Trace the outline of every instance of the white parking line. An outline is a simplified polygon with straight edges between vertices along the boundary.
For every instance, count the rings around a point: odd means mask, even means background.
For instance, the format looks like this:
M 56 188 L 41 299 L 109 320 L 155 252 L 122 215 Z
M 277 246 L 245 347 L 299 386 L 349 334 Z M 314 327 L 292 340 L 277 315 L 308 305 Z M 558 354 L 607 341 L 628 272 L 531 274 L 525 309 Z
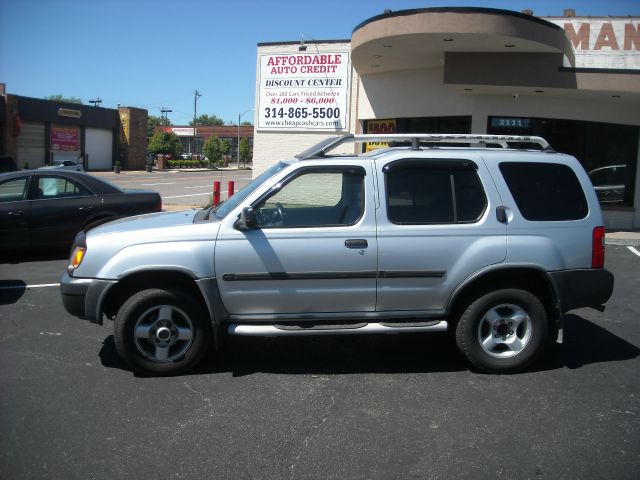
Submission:
M 195 196 L 212 195 L 212 193 L 208 192 L 206 193 L 199 193 L 186 195 L 168 196 L 163 197 L 164 199 L 179 198 L 190 197 Z
M 148 186 L 165 185 L 171 185 L 176 183 L 178 182 L 163 182 L 161 183 L 143 183 L 139 185 L 144 186 Z
M 54 284 L 50 284 L 28 285 L 18 285 L 0 286 L 0 289 L 27 289 L 38 288 L 55 287 L 59 287 L 60 283 L 55 283 Z
M 202 188 L 213 188 L 213 186 L 211 185 L 204 185 L 200 186 L 188 186 L 182 187 L 185 189 Z
M 640 256 L 640 251 L 639 251 L 635 248 L 632 246 L 628 246 L 628 249 L 633 253 L 638 256 Z

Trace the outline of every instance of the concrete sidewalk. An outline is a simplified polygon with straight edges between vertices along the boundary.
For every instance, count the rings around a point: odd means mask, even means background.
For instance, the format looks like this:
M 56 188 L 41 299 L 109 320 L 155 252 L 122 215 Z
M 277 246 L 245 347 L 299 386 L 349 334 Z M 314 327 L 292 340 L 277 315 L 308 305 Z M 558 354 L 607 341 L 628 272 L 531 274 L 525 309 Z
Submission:
M 608 245 L 638 246 L 640 246 L 640 230 L 633 230 L 631 231 L 616 231 L 606 232 L 605 237 L 605 243 Z
M 111 170 L 97 171 L 91 171 L 85 173 L 100 177 L 105 176 L 120 175 L 118 176 L 141 175 L 145 174 L 150 175 L 158 172 L 181 173 L 213 172 L 238 171 L 252 171 L 252 168 L 239 168 L 235 167 L 209 168 L 169 169 L 158 169 L 154 167 L 151 173 L 144 170 L 121 170 L 121 172 L 117 174 Z

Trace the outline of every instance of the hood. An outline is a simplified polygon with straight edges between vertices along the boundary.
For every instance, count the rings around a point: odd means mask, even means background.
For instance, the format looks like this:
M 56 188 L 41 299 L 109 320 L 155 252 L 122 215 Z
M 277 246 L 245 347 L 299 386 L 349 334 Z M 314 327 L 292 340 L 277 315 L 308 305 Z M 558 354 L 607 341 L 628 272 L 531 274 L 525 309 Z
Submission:
M 123 218 L 106 223 L 91 229 L 87 233 L 88 237 L 98 236 L 107 234 L 118 233 L 129 233 L 137 231 L 166 228 L 192 224 L 195 216 L 199 210 L 195 209 L 191 210 L 174 212 L 163 212 L 140 215 Z

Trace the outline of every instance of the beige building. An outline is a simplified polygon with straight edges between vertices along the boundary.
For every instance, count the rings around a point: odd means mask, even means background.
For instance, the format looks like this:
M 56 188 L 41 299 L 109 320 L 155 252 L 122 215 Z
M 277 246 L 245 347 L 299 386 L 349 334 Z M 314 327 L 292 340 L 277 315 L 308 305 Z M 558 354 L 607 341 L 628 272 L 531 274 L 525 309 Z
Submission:
M 640 154 L 640 17 L 576 17 L 573 11 L 566 11 L 563 17 L 538 18 L 531 13 L 493 9 L 449 7 L 387 12 L 356 25 L 350 40 L 270 43 L 258 45 L 254 150 L 255 174 L 282 158 L 289 158 L 330 135 L 350 133 L 462 133 L 531 134 L 544 136 L 556 150 L 576 156 L 588 171 L 600 198 L 608 228 L 640 228 L 640 172 L 637 167 Z

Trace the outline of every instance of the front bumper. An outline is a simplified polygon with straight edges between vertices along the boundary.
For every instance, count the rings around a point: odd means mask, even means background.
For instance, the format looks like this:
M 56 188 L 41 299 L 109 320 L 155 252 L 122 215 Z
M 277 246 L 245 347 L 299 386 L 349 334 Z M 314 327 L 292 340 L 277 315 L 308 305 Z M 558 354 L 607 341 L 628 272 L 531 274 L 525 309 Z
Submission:
M 70 314 L 93 323 L 102 324 L 102 300 L 109 287 L 115 283 L 114 281 L 71 277 L 67 272 L 64 272 L 60 280 L 61 295 L 64 307 Z
M 605 269 L 580 269 L 576 270 L 570 270 L 549 272 L 549 276 L 554 287 L 559 304 L 561 314 L 577 308 L 590 307 L 601 309 L 603 304 L 607 302 L 612 295 L 614 283 L 614 277 L 612 273 Z

